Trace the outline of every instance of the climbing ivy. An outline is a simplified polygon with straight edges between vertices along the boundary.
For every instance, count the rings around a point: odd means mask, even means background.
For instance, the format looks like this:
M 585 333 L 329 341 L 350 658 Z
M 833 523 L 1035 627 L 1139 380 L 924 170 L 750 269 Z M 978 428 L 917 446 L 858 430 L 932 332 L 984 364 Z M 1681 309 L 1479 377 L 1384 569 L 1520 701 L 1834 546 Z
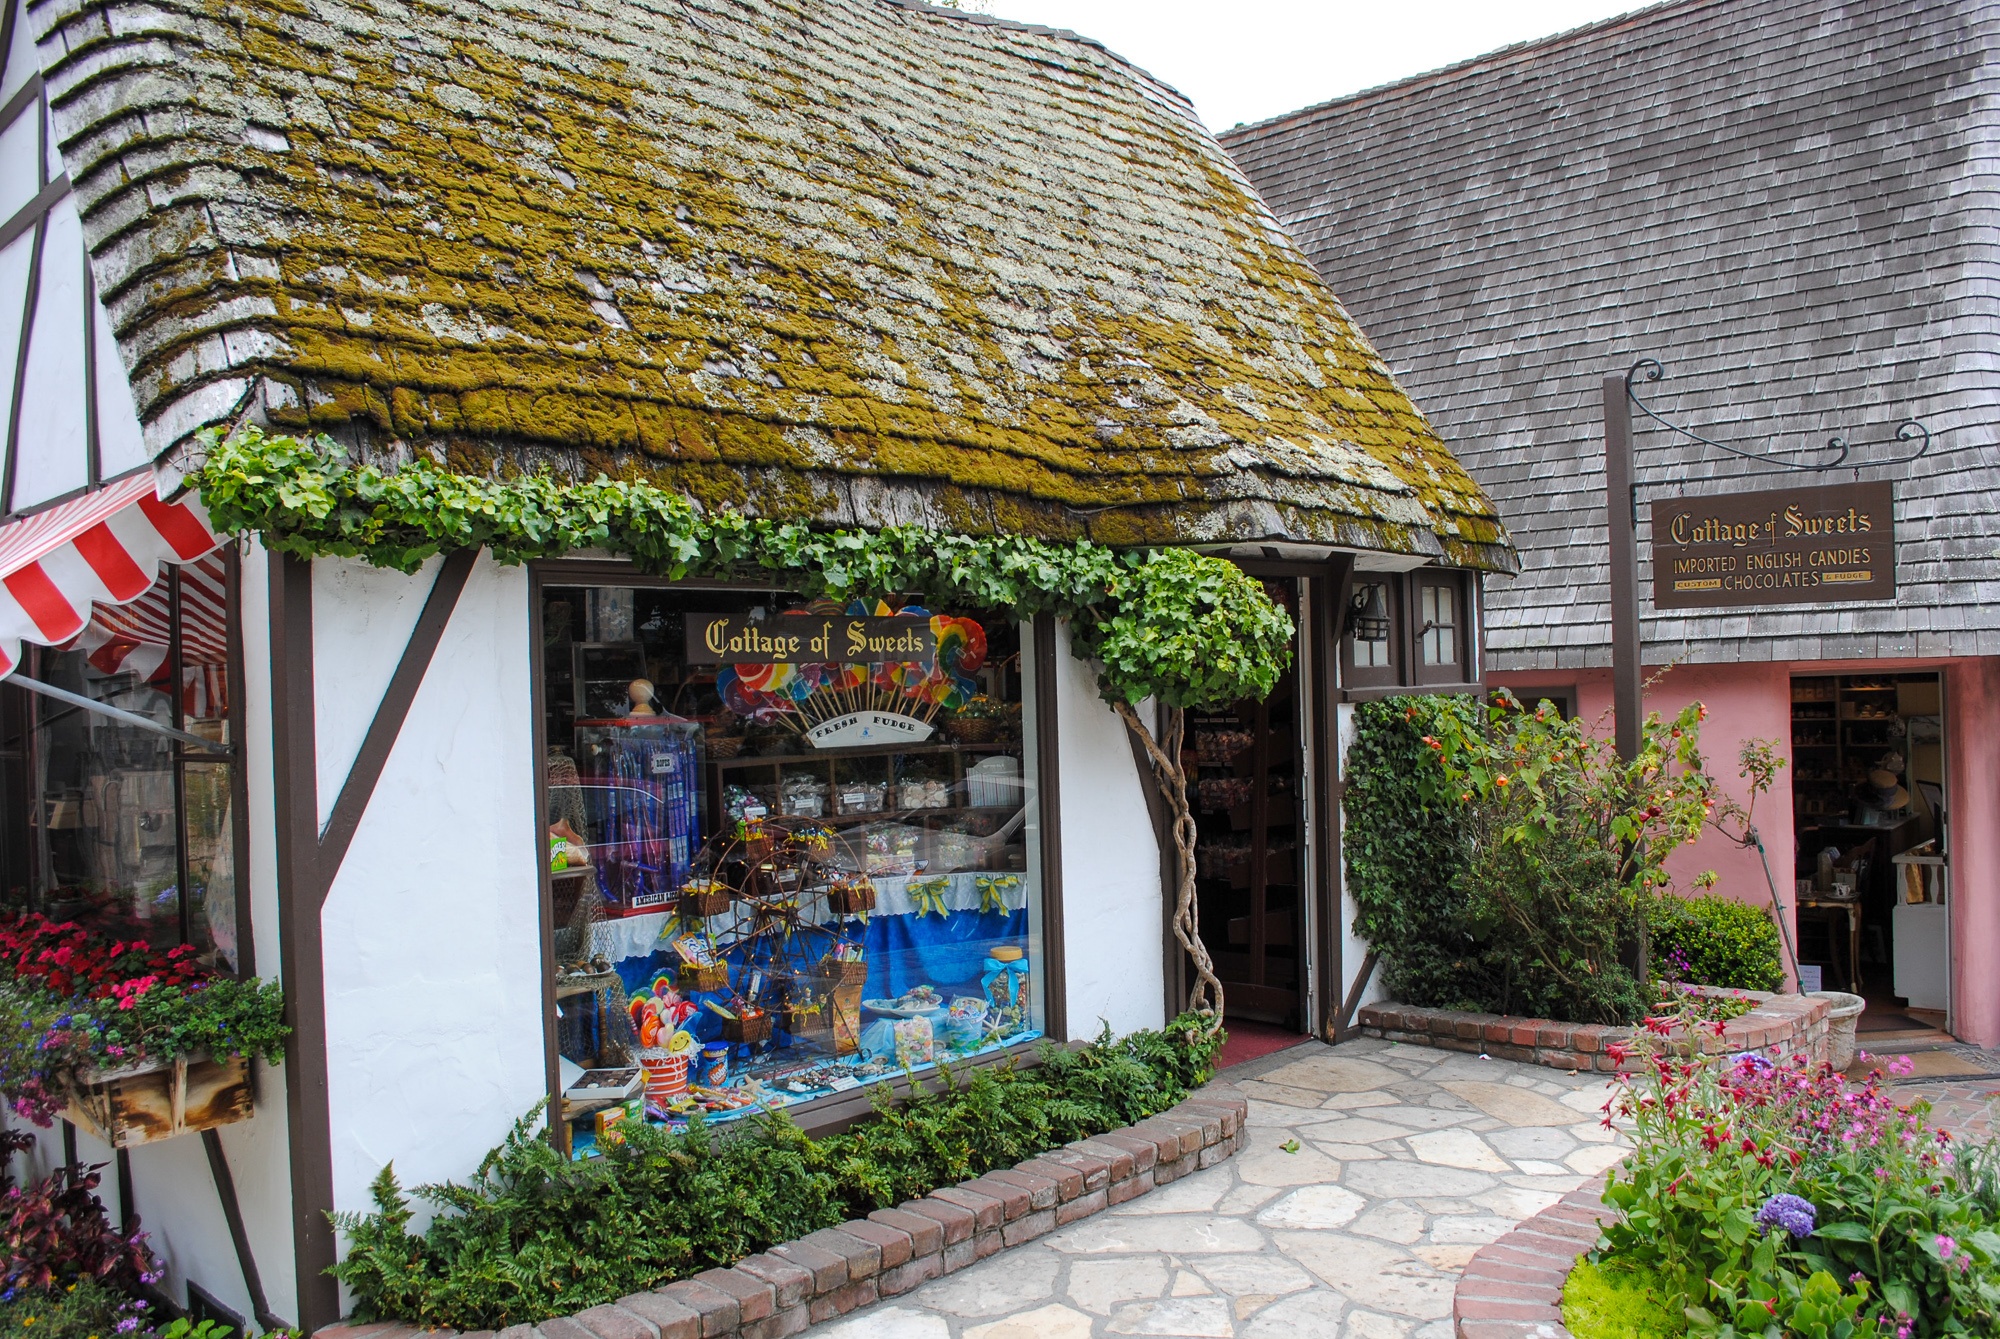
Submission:
M 598 478 L 574 483 L 543 472 L 496 478 L 458 473 L 421 456 L 392 470 L 354 461 L 329 437 L 304 440 L 245 428 L 226 438 L 214 429 L 202 436 L 192 477 L 218 533 L 258 532 L 267 548 L 304 557 L 338 556 L 409 573 L 440 552 L 482 546 L 507 565 L 595 550 L 625 556 L 650 575 L 734 579 L 768 572 L 811 599 L 912 595 L 936 606 L 1005 609 L 1023 617 L 1047 612 L 1073 621 L 1073 651 L 1099 665 L 1099 689 L 1108 701 L 1135 704 L 1153 697 L 1172 707 L 1208 707 L 1266 695 L 1289 660 L 1293 623 L 1257 582 L 1225 559 L 1179 549 L 1116 551 L 1087 540 L 1060 542 L 1015 535 L 965 536 L 911 526 L 834 530 L 695 507 L 686 497 L 642 481 Z

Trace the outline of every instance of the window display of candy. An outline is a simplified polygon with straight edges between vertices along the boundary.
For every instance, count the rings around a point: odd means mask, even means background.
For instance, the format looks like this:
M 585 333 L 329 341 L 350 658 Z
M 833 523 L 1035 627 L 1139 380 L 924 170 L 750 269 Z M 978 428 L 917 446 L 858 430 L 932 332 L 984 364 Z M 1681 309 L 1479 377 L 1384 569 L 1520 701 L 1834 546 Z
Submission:
M 1037 1039 L 1040 1001 L 1031 913 L 1038 891 L 1027 848 L 1033 782 L 1015 732 L 1005 736 L 947 729 L 976 700 L 1018 714 L 1021 691 L 1019 633 L 1013 622 L 873 604 L 808 606 L 787 595 L 638 589 L 607 602 L 578 587 L 545 604 L 545 624 L 569 629 L 547 667 L 617 665 L 631 712 L 603 719 L 617 676 L 604 669 L 598 695 L 550 692 L 549 738 L 572 746 L 583 782 L 549 798 L 585 849 L 589 874 L 564 873 L 562 888 L 601 887 L 609 916 L 567 918 L 580 960 L 603 966 L 601 987 L 557 995 L 561 1128 L 578 1157 L 619 1138 L 637 1122 L 727 1121 L 764 1108 L 812 1102 L 884 1078 Z M 762 649 L 830 625 L 833 646 L 850 620 L 870 639 L 914 658 L 893 664 L 761 664 Z M 630 607 L 630 641 L 611 643 L 624 622 L 592 624 L 576 610 Z M 617 1066 L 637 1071 L 635 1092 L 579 1076 Z

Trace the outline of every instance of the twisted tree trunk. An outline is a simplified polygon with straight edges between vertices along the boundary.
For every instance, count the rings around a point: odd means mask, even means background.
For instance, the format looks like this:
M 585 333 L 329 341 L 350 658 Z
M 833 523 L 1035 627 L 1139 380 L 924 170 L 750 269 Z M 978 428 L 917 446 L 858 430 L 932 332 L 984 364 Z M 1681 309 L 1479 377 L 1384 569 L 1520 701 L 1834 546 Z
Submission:
M 1211 1035 L 1222 1027 L 1223 991 L 1199 932 L 1196 892 L 1196 822 L 1188 800 L 1186 773 L 1181 761 L 1185 734 L 1185 714 L 1180 708 L 1163 708 L 1163 738 L 1156 738 L 1131 704 L 1117 701 L 1113 706 L 1144 749 L 1169 815 L 1175 858 L 1175 903 L 1172 923 L 1176 939 L 1192 961 L 1196 978 L 1185 1004 L 1188 1011 L 1206 1016 L 1206 1031 Z

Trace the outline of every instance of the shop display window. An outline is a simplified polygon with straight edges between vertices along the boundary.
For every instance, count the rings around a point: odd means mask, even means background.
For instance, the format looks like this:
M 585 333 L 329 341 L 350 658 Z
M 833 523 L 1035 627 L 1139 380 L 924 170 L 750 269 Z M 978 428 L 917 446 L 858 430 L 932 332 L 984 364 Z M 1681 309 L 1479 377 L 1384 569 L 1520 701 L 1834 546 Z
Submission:
M 815 604 L 784 593 L 548 584 L 541 592 L 545 837 L 553 918 L 561 1131 L 575 1154 L 586 1157 L 627 1120 L 674 1125 L 813 1101 L 889 1077 L 1015 1045 L 1042 1035 L 1033 730 L 1024 731 L 1021 632 L 1008 616 L 887 603 Z
M 189 943 L 225 972 L 239 967 L 240 779 L 227 755 L 206 750 L 109 715 L 42 697 L 11 684 L 1 695 L 0 786 L 4 786 L 6 904 L 164 948 Z M 95 607 L 92 620 L 71 644 L 57 648 L 32 647 L 20 673 L 158 724 L 227 746 L 232 737 L 230 605 L 233 561 L 225 553 L 169 569 L 149 592 L 130 604 Z

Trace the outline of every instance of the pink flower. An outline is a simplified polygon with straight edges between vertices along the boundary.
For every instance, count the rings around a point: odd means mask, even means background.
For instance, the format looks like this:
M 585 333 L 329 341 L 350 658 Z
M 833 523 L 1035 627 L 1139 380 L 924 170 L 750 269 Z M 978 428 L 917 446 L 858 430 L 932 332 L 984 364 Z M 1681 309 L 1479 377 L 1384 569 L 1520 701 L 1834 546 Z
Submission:
M 1957 1249 L 1957 1244 L 1953 1238 L 1947 1235 L 1940 1234 L 1934 1240 L 1941 1260 L 1950 1261 Z
M 1890 1074 L 1898 1077 L 1907 1076 L 1913 1073 L 1915 1068 L 1913 1059 L 1907 1055 L 1902 1055 L 1891 1060 L 1887 1068 Z

